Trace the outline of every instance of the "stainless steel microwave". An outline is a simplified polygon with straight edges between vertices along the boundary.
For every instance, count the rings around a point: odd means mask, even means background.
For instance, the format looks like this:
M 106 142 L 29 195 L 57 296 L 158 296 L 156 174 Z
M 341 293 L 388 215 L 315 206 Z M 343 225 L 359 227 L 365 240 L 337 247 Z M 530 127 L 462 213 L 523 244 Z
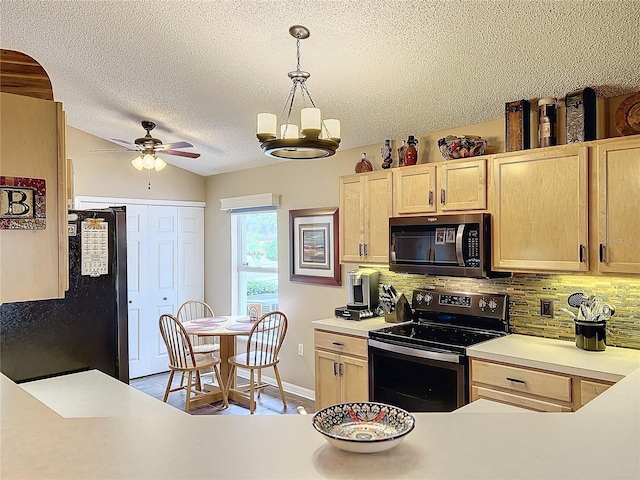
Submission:
M 407 217 L 393 217 L 389 219 L 390 251 L 389 259 L 390 271 L 396 272 L 415 273 L 450 276 L 457 276 L 481 278 L 490 276 L 490 215 L 485 212 L 475 214 L 438 215 Z

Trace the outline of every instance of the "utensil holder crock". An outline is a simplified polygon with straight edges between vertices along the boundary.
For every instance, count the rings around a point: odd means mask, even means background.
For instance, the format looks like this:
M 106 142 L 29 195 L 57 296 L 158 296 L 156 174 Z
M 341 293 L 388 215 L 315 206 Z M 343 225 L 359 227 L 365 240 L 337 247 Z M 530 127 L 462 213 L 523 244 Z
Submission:
M 600 321 L 596 322 L 588 321 L 574 320 L 575 326 L 575 338 L 576 346 L 579 348 L 590 351 L 604 351 L 606 348 L 606 321 Z

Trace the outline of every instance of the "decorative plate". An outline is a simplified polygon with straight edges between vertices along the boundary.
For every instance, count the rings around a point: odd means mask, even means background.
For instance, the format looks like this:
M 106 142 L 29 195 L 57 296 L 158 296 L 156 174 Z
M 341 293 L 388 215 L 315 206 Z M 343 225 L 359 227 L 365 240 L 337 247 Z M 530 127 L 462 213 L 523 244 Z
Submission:
M 316 430 L 321 433 L 330 444 L 344 450 L 359 453 L 372 453 L 387 450 L 398 445 L 415 426 L 415 418 L 405 410 L 387 404 L 372 402 L 359 402 L 357 403 L 345 403 L 329 406 L 315 413 L 313 417 L 313 425 Z
M 622 135 L 632 135 L 640 133 L 640 92 L 637 92 L 624 100 L 618 108 L 615 114 L 615 122 L 618 132 Z

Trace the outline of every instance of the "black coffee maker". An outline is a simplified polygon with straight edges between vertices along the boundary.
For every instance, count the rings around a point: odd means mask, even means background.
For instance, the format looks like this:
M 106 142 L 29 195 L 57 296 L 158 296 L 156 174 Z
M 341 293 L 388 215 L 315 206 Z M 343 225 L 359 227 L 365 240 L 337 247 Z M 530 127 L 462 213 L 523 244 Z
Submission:
M 349 303 L 344 307 L 335 308 L 335 317 L 353 320 L 359 320 L 372 317 L 376 315 L 375 311 L 378 304 L 379 272 L 374 269 L 362 268 L 347 272 L 347 278 L 349 294 Z

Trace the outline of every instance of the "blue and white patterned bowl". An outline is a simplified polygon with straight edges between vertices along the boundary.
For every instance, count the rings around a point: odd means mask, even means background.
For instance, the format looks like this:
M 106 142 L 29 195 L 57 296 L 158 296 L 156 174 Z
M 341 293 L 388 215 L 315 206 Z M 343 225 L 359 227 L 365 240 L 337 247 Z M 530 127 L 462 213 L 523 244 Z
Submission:
M 313 425 L 316 430 L 321 433 L 330 444 L 343 450 L 359 453 L 372 453 L 387 450 L 398 445 L 415 426 L 415 418 L 409 412 L 387 404 L 371 402 L 360 402 L 356 403 L 343 403 L 330 406 L 323 409 L 313 415 Z

